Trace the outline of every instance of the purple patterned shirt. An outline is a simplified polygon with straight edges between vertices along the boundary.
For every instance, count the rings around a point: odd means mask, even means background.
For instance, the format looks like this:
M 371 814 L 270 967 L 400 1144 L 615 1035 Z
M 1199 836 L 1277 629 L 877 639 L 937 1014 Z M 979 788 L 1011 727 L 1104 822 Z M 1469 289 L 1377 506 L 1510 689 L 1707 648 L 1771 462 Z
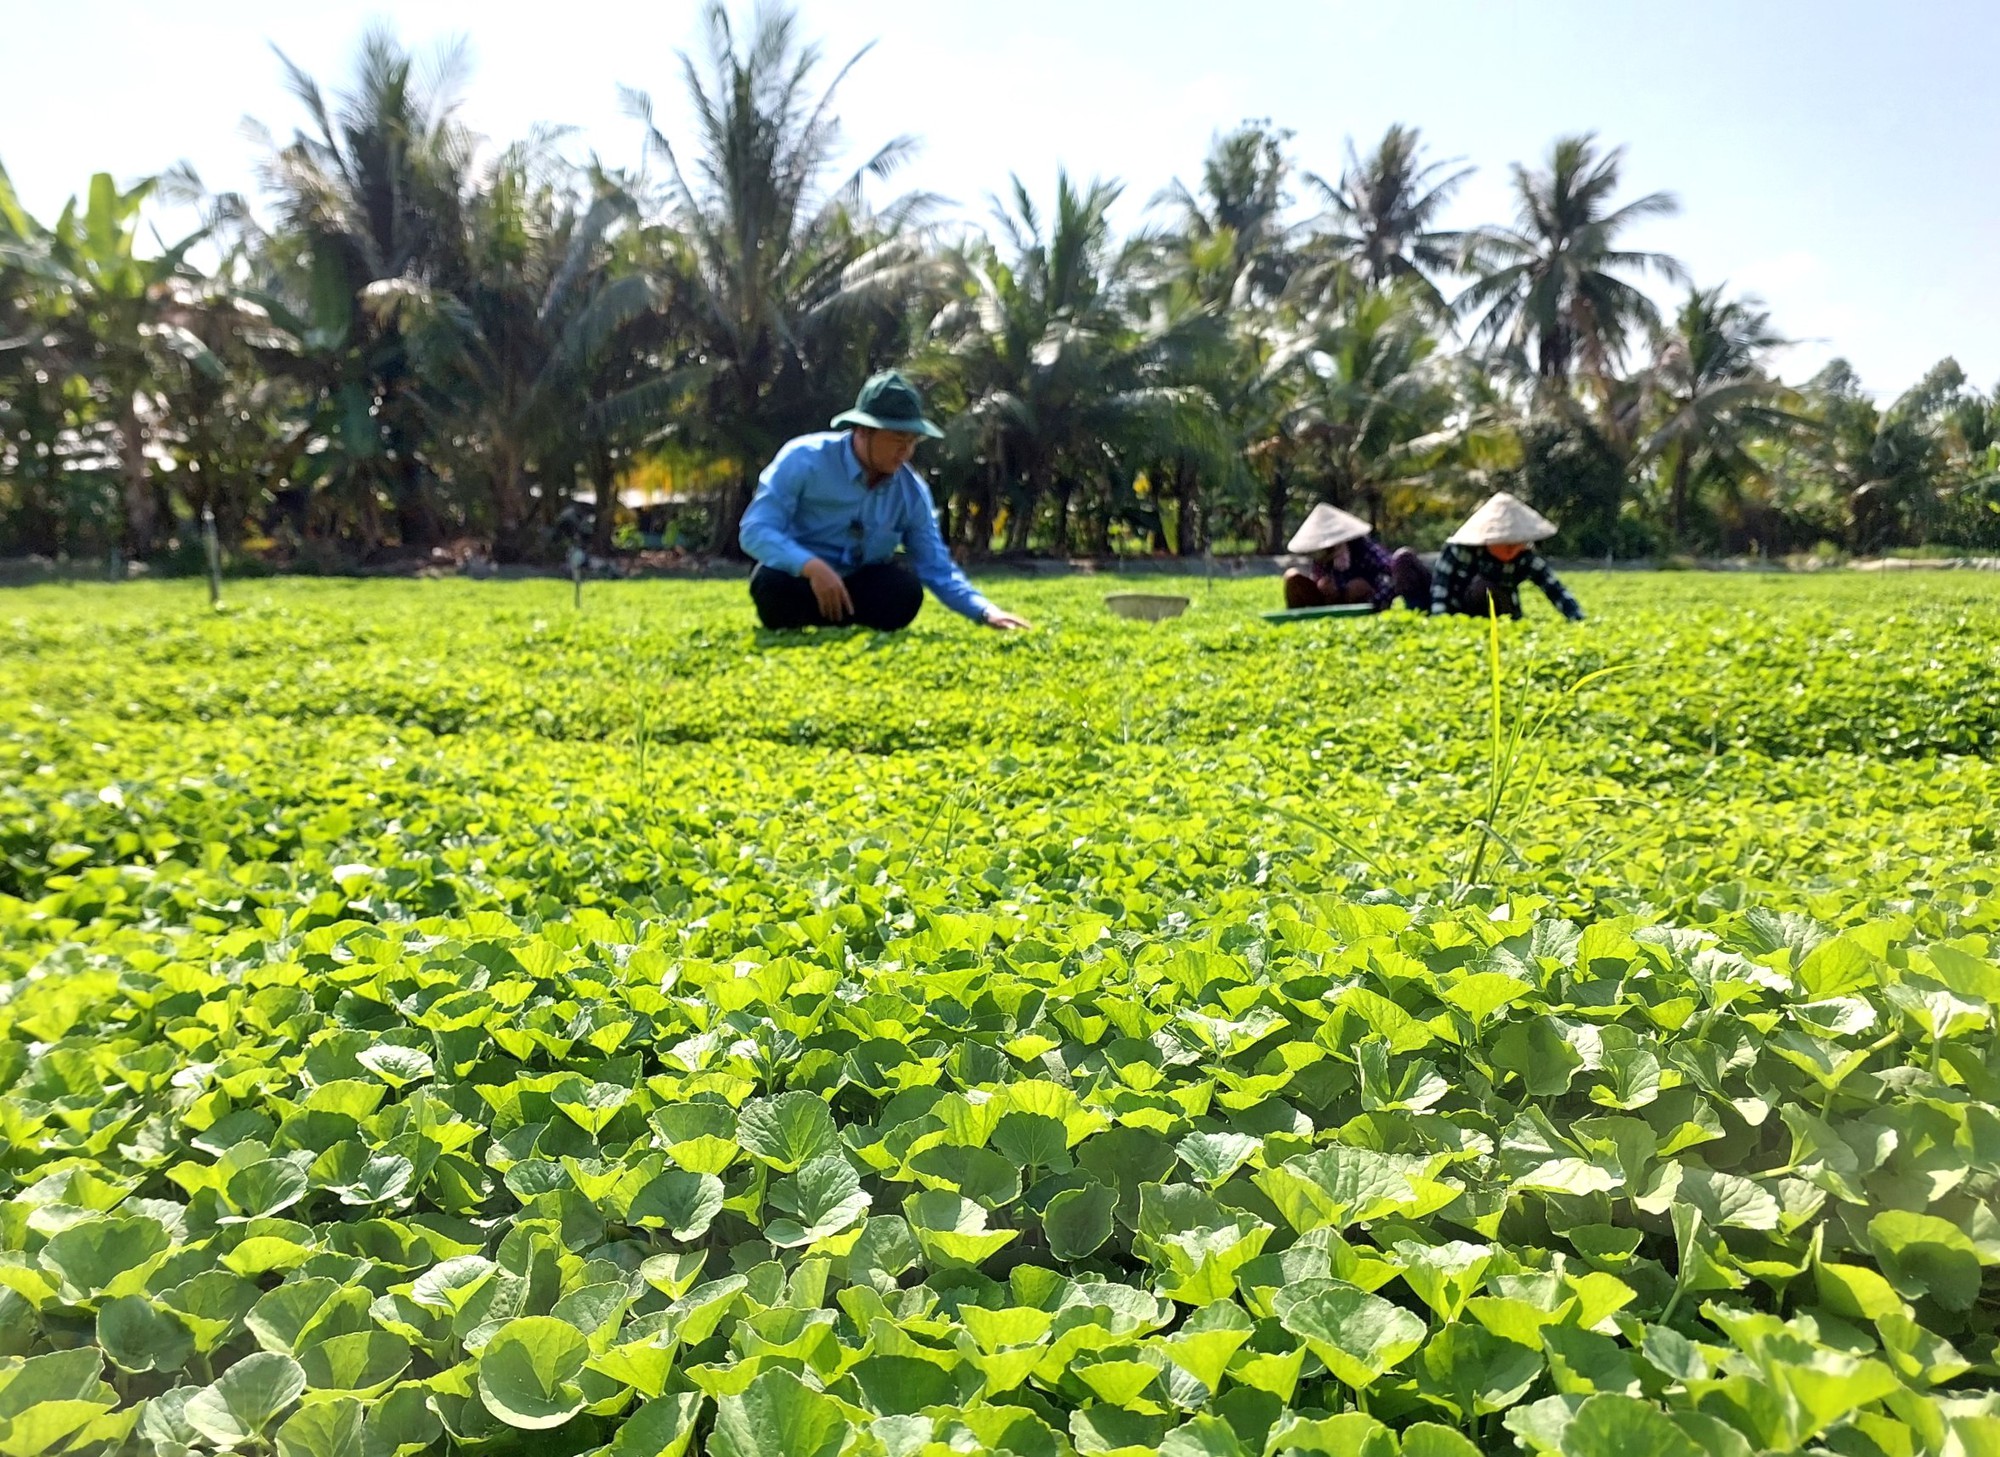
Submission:
M 1365 580 L 1370 586 L 1372 607 L 1378 611 L 1388 609 L 1395 597 L 1390 555 L 1370 536 L 1347 542 L 1348 564 L 1344 570 L 1335 570 L 1316 557 L 1309 570 L 1314 581 L 1329 598 L 1340 601 L 1347 586 L 1357 580 Z

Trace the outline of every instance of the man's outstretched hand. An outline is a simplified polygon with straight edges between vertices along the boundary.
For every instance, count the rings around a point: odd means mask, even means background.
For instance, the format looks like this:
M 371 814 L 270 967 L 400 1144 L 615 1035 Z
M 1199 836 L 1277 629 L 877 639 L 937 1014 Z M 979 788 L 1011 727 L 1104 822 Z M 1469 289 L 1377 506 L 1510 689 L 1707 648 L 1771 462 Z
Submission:
M 844 622 L 853 612 L 853 602 L 844 581 L 838 572 L 825 562 L 815 557 L 804 563 L 801 572 L 811 587 L 822 616 L 829 623 Z
M 1027 620 L 1006 612 L 995 609 L 989 611 L 984 619 L 985 625 L 1003 631 L 1012 631 L 1029 630 L 1032 626 Z

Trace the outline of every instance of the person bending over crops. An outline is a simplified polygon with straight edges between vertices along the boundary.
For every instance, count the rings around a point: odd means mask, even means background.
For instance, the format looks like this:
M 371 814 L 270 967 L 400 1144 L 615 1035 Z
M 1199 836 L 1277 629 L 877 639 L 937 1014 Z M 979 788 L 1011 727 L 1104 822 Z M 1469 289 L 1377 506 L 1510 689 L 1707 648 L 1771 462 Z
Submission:
M 1373 540 L 1369 524 L 1330 503 L 1319 503 L 1288 542 L 1288 552 L 1309 557 L 1308 568 L 1286 570 L 1283 580 L 1286 607 L 1294 609 L 1333 605 L 1368 605 L 1377 611 L 1387 609 L 1400 594 L 1413 610 L 1423 610 L 1428 601 L 1429 578 L 1416 554 L 1404 548 L 1391 555 Z
M 1492 613 L 1517 619 L 1521 617 L 1520 584 L 1532 581 L 1567 619 L 1580 622 L 1585 616 L 1579 604 L 1532 544 L 1555 534 L 1557 527 L 1508 492 L 1494 494 L 1446 540 L 1429 583 L 1429 611 L 1432 616 L 1452 613 L 1484 617 Z
M 738 529 L 741 546 L 756 562 L 749 593 L 765 628 L 788 629 L 855 623 L 881 631 L 901 630 L 917 616 L 926 586 L 949 608 L 976 622 L 1004 630 L 1027 628 L 1027 621 L 998 609 L 976 590 L 950 557 L 937 524 L 928 485 L 909 465 L 919 440 L 943 435 L 924 415 L 921 396 L 902 374 L 889 370 L 866 381 L 853 409 L 833 418 L 833 430 L 787 441 L 764 471 Z

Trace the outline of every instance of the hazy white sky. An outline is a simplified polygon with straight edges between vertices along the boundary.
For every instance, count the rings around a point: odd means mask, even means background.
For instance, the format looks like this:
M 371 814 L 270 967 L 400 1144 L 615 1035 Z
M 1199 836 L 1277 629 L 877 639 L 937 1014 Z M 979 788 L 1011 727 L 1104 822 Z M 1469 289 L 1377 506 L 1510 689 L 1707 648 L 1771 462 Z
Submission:
M 1127 224 L 1172 176 L 1194 181 L 1210 136 L 1252 116 L 1291 128 L 1304 167 L 1337 173 L 1346 137 L 1368 142 L 1394 121 L 1420 125 L 1435 154 L 1478 164 L 1455 221 L 1498 219 L 1508 213 L 1507 164 L 1541 157 L 1556 134 L 1588 128 L 1627 148 L 1630 191 L 1673 190 L 1683 214 L 1648 226 L 1633 242 L 1679 255 L 1700 280 L 1760 294 L 1796 345 L 1784 366 L 1796 378 L 1840 352 L 1878 394 L 1894 395 L 1949 353 L 1985 388 L 2000 380 L 2000 116 L 2000 5 L 1988 0 L 1691 0 L 1670 6 L 1623 0 L 1249 0 L 1235 8 L 1183 0 L 938 0 L 896 7 L 864 0 L 801 0 L 802 20 L 836 62 L 877 41 L 846 86 L 841 111 L 856 150 L 909 130 L 926 142 L 904 183 L 946 194 L 976 217 L 1013 170 L 1046 196 L 1058 165 L 1125 181 Z M 330 86 L 344 79 L 354 43 L 371 20 L 388 19 L 414 47 L 464 34 L 476 60 L 465 115 L 484 134 L 506 140 L 538 120 L 572 124 L 609 163 L 637 164 L 640 134 L 616 103 L 620 83 L 678 95 L 677 51 L 696 41 L 697 0 L 448 3 L 444 0 L 0 0 L 0 157 L 32 211 L 48 217 L 98 169 L 129 179 L 187 158 L 213 187 L 250 187 L 254 149 L 239 127 L 247 113 L 286 133 L 298 119 L 269 48 L 273 43 Z

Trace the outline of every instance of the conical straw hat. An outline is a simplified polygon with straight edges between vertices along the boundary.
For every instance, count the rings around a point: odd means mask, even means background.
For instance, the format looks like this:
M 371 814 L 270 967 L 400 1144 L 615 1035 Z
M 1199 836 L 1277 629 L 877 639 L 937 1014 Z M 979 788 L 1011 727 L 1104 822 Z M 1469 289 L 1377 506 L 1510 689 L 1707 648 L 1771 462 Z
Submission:
M 1372 528 L 1363 520 L 1328 503 L 1317 504 L 1288 542 L 1288 552 L 1301 554 L 1323 551 L 1368 535 Z
M 1450 543 L 1472 545 L 1540 542 L 1556 534 L 1558 528 L 1535 510 L 1508 493 L 1502 492 L 1493 495 L 1446 540 Z

